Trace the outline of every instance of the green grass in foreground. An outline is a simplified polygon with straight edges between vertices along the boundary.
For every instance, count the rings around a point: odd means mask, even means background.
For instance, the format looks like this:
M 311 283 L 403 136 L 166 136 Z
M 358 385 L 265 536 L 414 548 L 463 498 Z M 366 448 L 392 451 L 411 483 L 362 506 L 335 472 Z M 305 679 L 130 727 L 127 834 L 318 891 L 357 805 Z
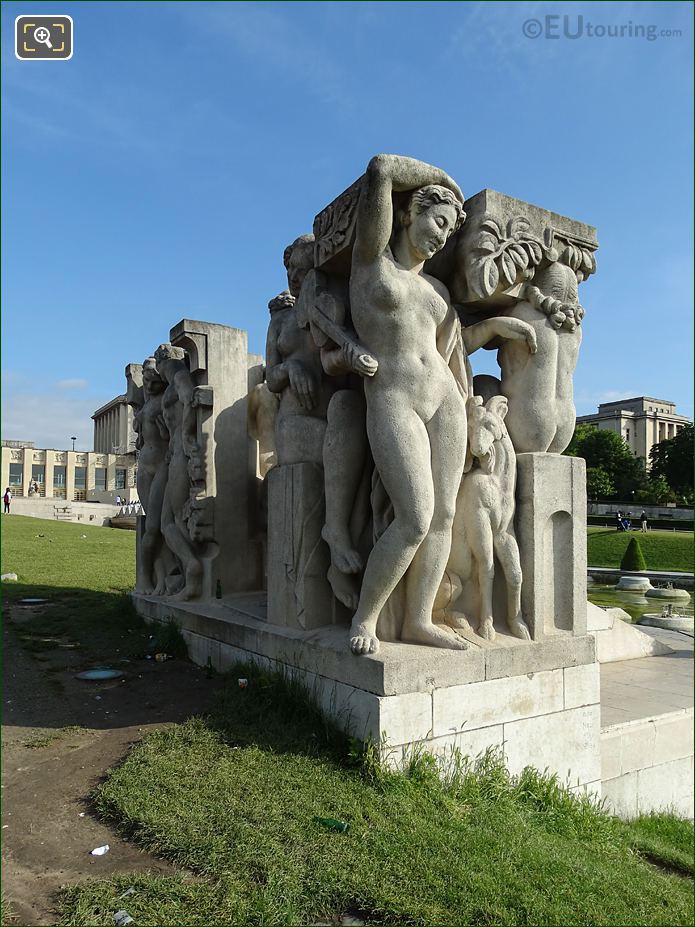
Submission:
M 589 567 L 618 567 L 632 537 L 637 537 L 646 562 L 646 570 L 693 572 L 693 532 L 650 531 L 645 534 L 638 532 L 619 532 L 614 529 L 588 527 L 587 532 L 587 550 Z
M 42 637 L 63 636 L 78 643 L 85 656 L 109 660 L 117 652 L 123 658 L 143 652 L 147 635 L 146 625 L 133 610 L 128 594 L 135 584 L 135 532 L 3 514 L 0 524 L 2 531 L 1 572 L 17 572 L 18 582 L 2 583 L 3 597 L 10 602 L 26 597 L 45 597 L 50 604 L 33 614 L 31 625 L 19 631 L 21 641 L 28 650 L 37 651 L 48 648 Z M 49 648 L 56 646 L 48 641 Z
M 117 909 L 125 907 L 138 924 L 305 924 L 353 911 L 374 923 L 463 924 L 692 924 L 692 882 L 682 874 L 692 871 L 693 824 L 662 815 L 629 826 L 608 815 L 584 796 L 575 796 L 552 779 L 529 769 L 512 779 L 493 753 L 481 758 L 473 770 L 454 757 L 443 781 L 430 757 L 417 757 L 406 776 L 387 773 L 323 720 L 309 699 L 285 680 L 244 667 L 230 673 L 249 676 L 248 690 L 230 684 L 217 714 L 154 733 L 132 750 L 94 795 L 96 809 L 139 844 L 187 869 L 192 875 L 165 878 L 154 876 L 93 881 L 70 888 L 62 895 L 63 924 L 109 924 Z M 327 831 L 314 821 L 318 815 L 349 822 L 347 834 Z M 132 884 L 137 892 L 122 901 L 118 896 Z

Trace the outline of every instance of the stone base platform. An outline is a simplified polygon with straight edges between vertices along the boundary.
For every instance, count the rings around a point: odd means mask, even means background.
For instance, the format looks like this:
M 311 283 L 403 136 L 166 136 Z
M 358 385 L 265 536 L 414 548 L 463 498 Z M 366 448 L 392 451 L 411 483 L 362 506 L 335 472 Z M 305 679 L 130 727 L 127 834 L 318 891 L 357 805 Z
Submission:
M 307 632 L 266 623 L 264 593 L 239 595 L 212 603 L 185 603 L 133 594 L 136 610 L 149 621 L 175 621 L 181 629 L 194 662 L 222 671 L 239 661 L 288 672 L 301 678 L 326 712 L 355 737 L 379 744 L 384 760 L 398 768 L 414 749 L 430 751 L 445 763 L 455 749 L 473 758 L 489 747 L 500 748 L 512 774 L 530 765 L 557 773 L 561 780 L 600 794 L 601 778 L 599 700 L 599 673 L 593 637 L 562 633 L 533 643 L 500 636 L 499 646 L 474 647 L 462 653 L 399 643 L 383 643 L 378 654 L 358 657 L 349 652 L 348 627 L 330 626 Z

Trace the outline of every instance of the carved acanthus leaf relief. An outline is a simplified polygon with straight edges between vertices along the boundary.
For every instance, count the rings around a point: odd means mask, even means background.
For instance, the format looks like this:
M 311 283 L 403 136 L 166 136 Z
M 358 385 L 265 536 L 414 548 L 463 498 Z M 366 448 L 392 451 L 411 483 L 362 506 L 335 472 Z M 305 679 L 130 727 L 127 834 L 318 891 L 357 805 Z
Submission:
M 356 210 L 361 188 L 361 178 L 353 184 L 316 216 L 313 227 L 313 233 L 315 237 L 315 264 L 319 266 L 347 244 L 354 228 Z
M 593 252 L 595 246 L 579 239 L 573 239 L 549 226 L 545 230 L 543 239 L 532 233 L 530 222 L 523 216 L 516 216 L 509 220 L 505 232 L 493 217 L 486 215 L 481 222 L 477 238 L 471 246 L 468 271 L 468 283 L 474 294 L 482 299 L 489 297 L 500 288 L 507 289 L 533 278 L 536 270 L 543 260 L 552 263 L 558 262 L 572 269 L 577 277 L 577 282 L 583 281 L 596 270 L 596 261 Z
M 509 220 L 505 234 L 496 220 L 488 216 L 481 223 L 478 238 L 471 250 L 472 254 L 469 276 L 469 284 L 474 293 L 480 298 L 486 298 L 496 291 L 501 282 L 505 288 L 514 286 L 520 279 L 530 279 L 534 268 L 540 263 L 546 250 L 541 240 L 530 232 L 530 224 L 524 216 L 518 216 Z

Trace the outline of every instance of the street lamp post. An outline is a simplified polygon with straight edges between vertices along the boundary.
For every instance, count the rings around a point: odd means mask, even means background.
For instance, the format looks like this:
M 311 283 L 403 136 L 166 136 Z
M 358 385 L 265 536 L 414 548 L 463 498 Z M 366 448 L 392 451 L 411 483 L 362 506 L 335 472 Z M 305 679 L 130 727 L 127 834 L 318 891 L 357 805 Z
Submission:
M 76 435 L 71 437 L 72 445 L 72 450 L 75 451 L 75 443 L 77 439 Z

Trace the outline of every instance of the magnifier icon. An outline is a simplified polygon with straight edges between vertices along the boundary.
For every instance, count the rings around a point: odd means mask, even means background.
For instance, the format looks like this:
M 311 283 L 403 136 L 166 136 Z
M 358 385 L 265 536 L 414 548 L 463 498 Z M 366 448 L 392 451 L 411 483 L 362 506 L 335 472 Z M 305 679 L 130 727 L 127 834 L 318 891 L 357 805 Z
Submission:
M 45 44 L 49 49 L 53 48 L 50 38 L 50 31 L 45 26 L 40 26 L 34 30 L 34 40 L 38 43 Z

